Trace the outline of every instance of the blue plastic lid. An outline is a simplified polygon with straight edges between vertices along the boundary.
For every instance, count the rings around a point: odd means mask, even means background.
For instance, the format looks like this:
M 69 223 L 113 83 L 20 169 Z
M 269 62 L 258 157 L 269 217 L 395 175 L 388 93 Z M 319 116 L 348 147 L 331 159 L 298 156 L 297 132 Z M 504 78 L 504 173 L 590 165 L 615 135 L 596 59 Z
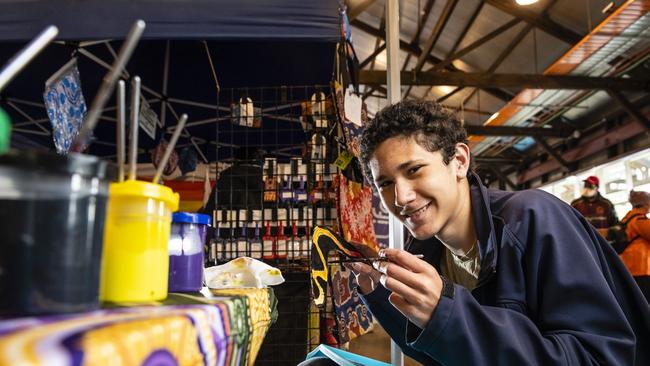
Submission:
M 172 214 L 172 222 L 189 223 L 201 224 L 206 225 L 211 225 L 211 218 L 209 215 L 196 213 L 182 212 L 176 212 Z

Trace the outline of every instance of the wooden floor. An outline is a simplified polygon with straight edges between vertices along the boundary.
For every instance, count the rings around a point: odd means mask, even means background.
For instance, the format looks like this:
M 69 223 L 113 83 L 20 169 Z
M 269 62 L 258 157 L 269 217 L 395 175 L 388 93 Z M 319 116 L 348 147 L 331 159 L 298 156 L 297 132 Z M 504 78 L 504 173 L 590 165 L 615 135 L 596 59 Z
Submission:
M 373 331 L 351 341 L 349 351 L 358 354 L 378 360 L 390 363 L 390 339 L 387 333 L 377 323 Z M 415 366 L 421 364 L 406 356 L 405 357 L 404 366 Z

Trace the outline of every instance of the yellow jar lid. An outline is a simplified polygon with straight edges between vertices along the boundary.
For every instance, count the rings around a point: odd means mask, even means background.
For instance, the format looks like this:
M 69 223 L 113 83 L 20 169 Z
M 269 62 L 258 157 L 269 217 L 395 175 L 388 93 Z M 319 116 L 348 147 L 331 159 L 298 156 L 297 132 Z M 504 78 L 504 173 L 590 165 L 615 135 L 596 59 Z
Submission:
M 110 196 L 146 197 L 163 201 L 170 206 L 171 211 L 177 211 L 179 203 L 179 195 L 170 188 L 166 186 L 143 181 L 133 180 L 127 180 L 121 183 L 110 183 Z

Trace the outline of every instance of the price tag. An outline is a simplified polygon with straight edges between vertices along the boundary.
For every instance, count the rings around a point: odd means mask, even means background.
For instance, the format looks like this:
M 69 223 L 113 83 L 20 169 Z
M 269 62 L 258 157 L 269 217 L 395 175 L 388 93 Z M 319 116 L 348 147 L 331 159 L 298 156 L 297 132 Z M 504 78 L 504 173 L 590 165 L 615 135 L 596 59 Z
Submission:
M 354 155 L 346 150 L 343 150 L 340 155 L 336 159 L 334 164 L 341 170 L 345 170 L 354 157 Z

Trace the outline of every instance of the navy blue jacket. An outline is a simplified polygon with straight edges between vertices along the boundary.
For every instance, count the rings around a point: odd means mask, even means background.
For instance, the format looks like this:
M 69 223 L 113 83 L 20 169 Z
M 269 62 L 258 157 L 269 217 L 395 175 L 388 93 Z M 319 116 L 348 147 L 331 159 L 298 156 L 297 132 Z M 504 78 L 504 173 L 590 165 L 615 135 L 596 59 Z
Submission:
M 449 283 L 426 327 L 421 329 L 409 321 L 387 301 L 389 291 L 381 286 L 363 298 L 384 328 L 405 354 L 426 365 L 650 365 L 650 307 L 614 250 L 580 214 L 562 201 L 540 190 L 509 192 L 487 189 L 475 174 L 469 173 L 472 208 L 479 243 L 481 266 L 477 287 L 471 292 L 461 286 Z M 424 254 L 427 261 L 438 269 L 444 247 L 436 238 L 425 241 L 412 241 L 408 247 L 409 252 Z

